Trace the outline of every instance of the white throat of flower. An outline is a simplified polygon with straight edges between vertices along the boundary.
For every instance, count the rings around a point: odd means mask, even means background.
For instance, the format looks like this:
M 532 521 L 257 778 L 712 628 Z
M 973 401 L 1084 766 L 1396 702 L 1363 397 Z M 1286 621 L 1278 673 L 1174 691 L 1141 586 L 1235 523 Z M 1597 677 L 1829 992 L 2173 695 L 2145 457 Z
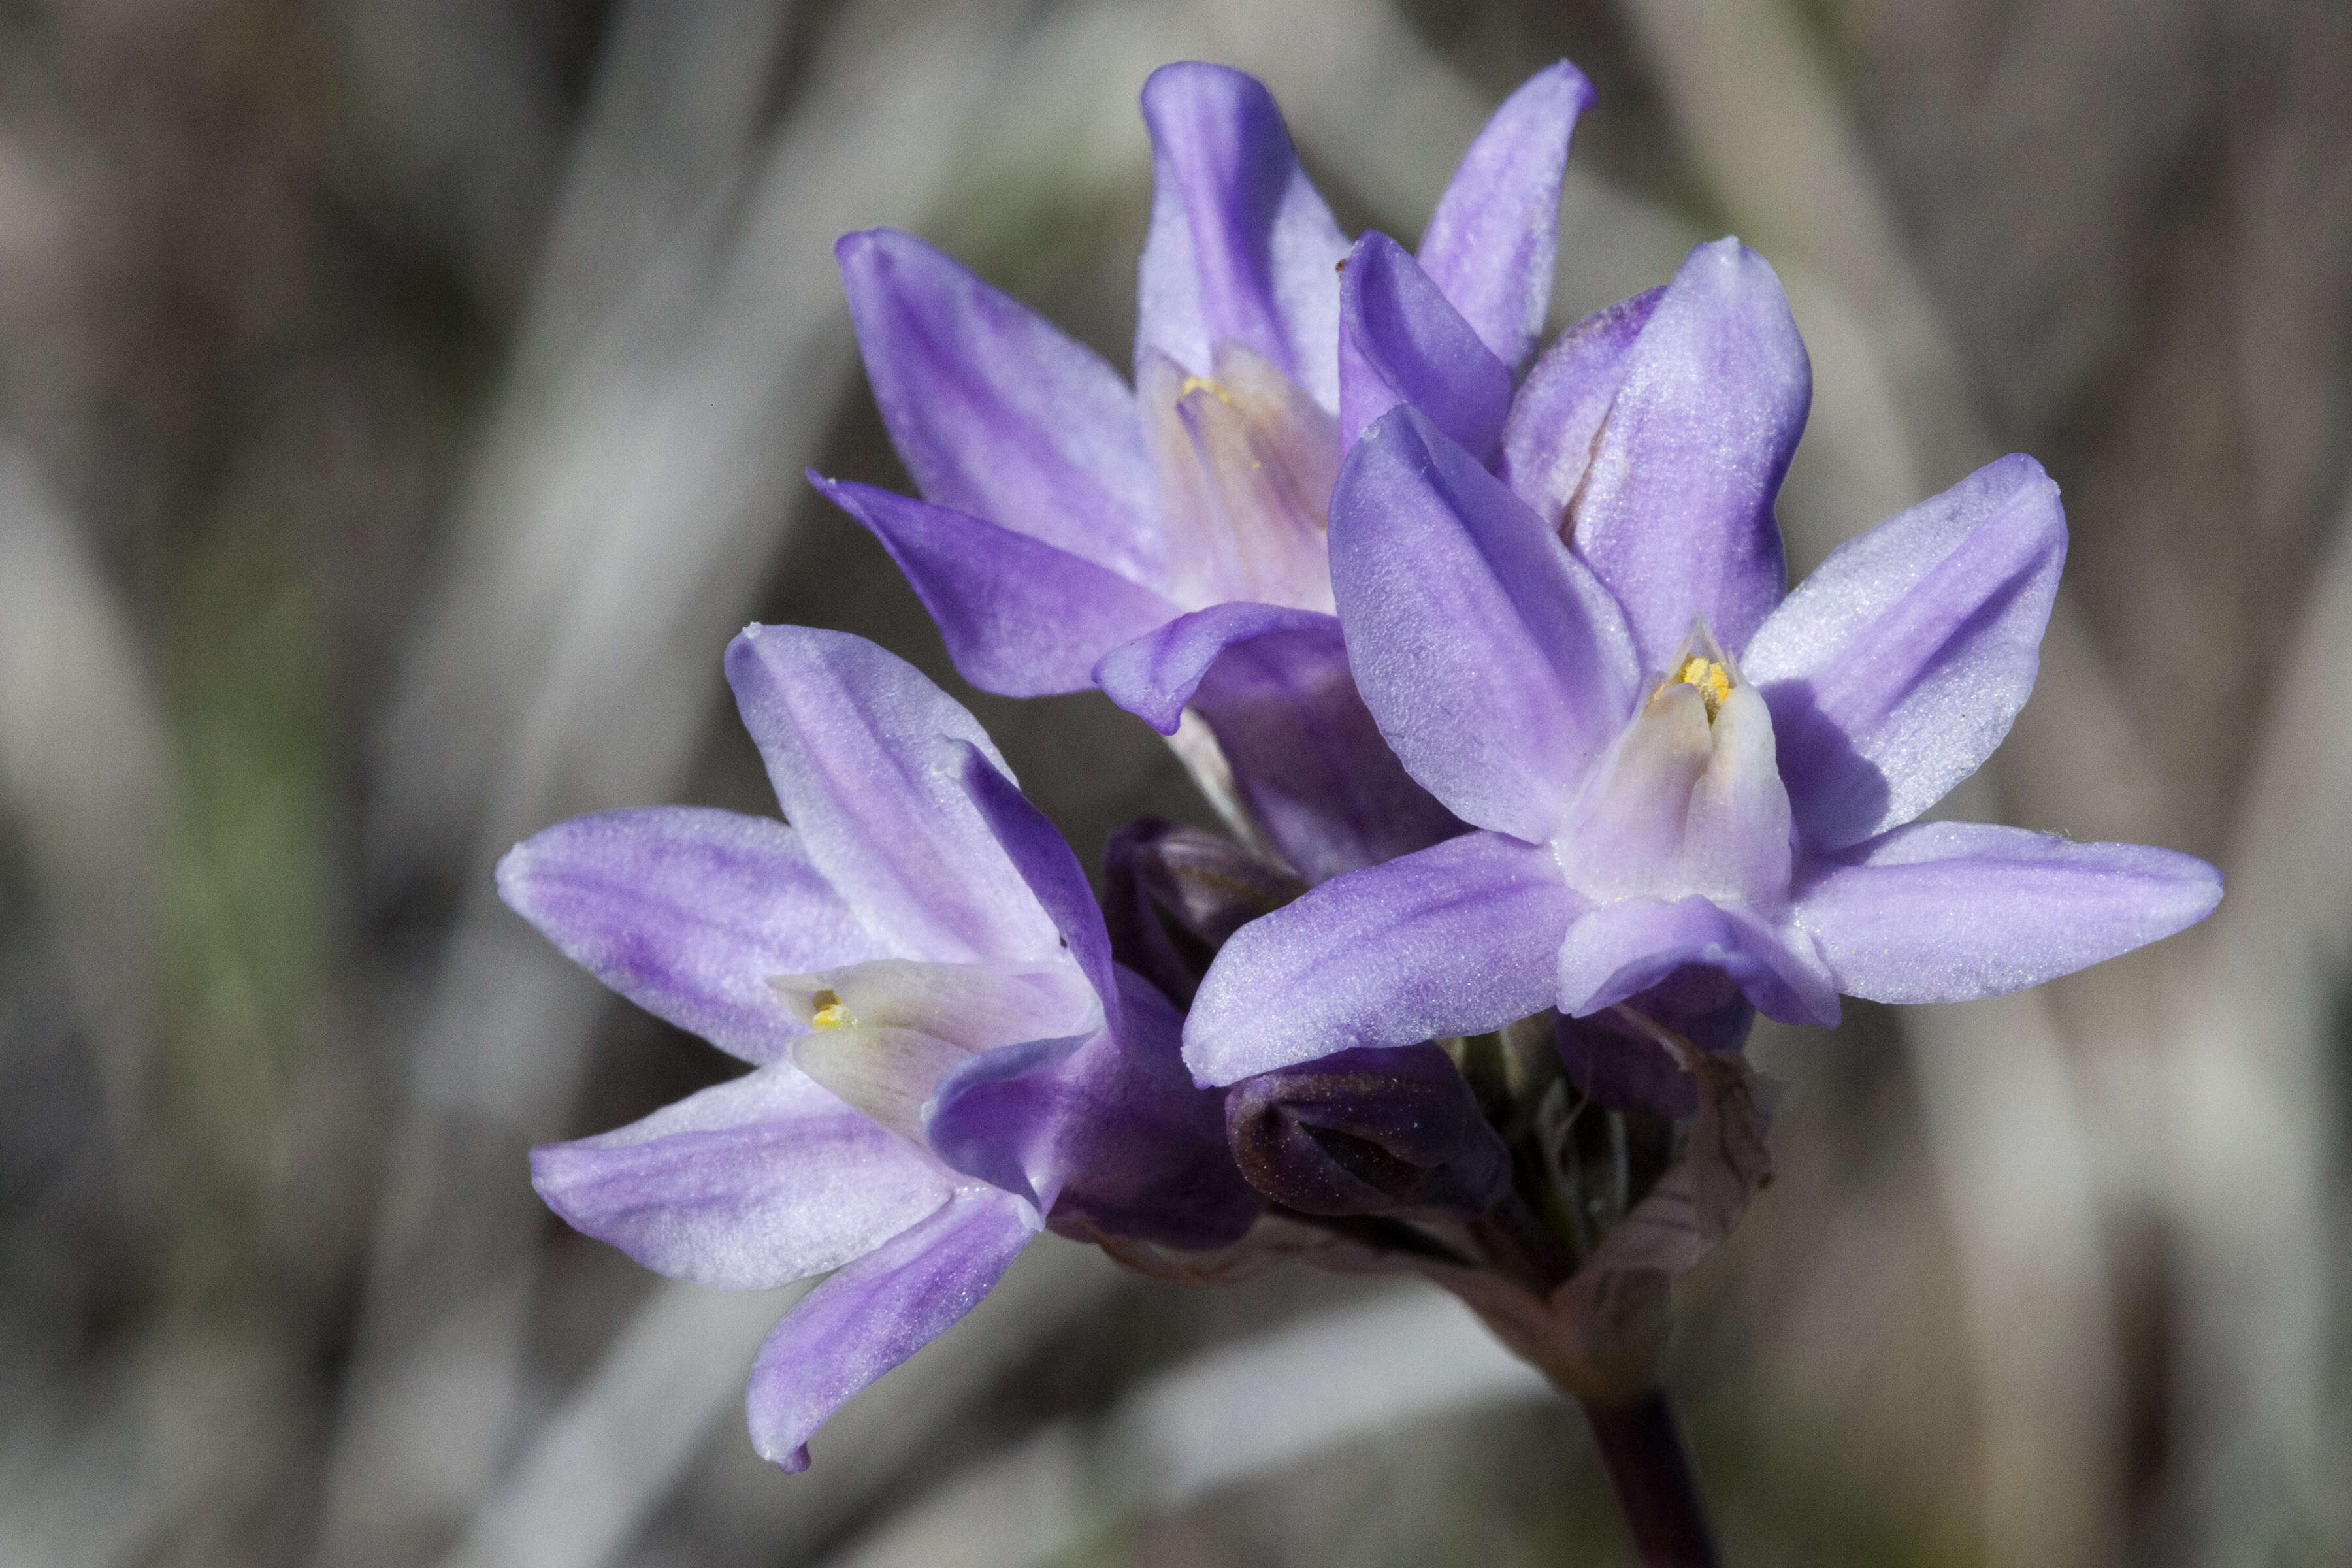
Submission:
M 818 1083 L 877 1123 L 920 1143 L 923 1111 L 945 1073 L 976 1054 L 1007 1045 L 1092 1034 L 1103 1024 L 1100 1002 L 1072 963 L 1021 966 L 881 960 L 816 974 L 776 976 L 768 982 L 792 1014 L 811 1029 L 793 1043 L 792 1060 Z
M 1595 901 L 1643 897 L 1670 901 L 1695 894 L 1773 914 L 1787 901 L 1792 861 L 1790 807 L 1779 773 L 1770 710 L 1703 621 L 1697 618 L 1627 725 L 1589 776 L 1554 845 L 1570 884 Z
M 1238 599 L 1329 612 L 1332 606 L 1326 541 L 1327 511 L 1339 458 L 1337 422 L 1267 359 L 1236 342 L 1218 342 L 1210 375 L 1193 374 L 1163 355 L 1150 353 L 1139 366 L 1138 386 L 1146 438 L 1156 471 L 1164 550 L 1162 591 L 1187 610 Z

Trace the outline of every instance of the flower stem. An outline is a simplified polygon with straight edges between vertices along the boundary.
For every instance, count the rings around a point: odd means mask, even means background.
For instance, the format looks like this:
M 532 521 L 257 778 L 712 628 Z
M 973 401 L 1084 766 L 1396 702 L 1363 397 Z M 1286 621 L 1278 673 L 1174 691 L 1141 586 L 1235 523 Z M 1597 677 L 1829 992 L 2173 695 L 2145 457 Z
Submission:
M 1625 1404 L 1581 1400 L 1643 1568 L 1718 1568 L 1719 1560 L 1682 1440 L 1664 1392 L 1654 1386 Z

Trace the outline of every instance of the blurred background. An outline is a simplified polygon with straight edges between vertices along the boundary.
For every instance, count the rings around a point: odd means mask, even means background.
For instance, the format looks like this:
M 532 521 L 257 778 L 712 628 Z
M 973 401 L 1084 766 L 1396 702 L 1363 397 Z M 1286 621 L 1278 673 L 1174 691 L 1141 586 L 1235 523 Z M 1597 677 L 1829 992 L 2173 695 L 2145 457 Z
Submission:
M 716 1050 L 605 997 L 491 898 L 489 865 L 516 838 L 575 812 L 675 800 L 772 810 L 719 678 L 722 644 L 748 618 L 868 634 L 962 693 L 921 610 L 877 546 L 806 489 L 803 467 L 906 488 L 863 387 L 828 251 L 845 228 L 913 228 L 1126 363 L 1150 172 L 1134 97 L 1154 64 L 1208 57 L 1264 75 L 1343 223 L 1414 239 L 1464 144 L 1513 84 L 1564 55 L 1597 82 L 1564 202 L 1554 324 L 1664 279 L 1689 243 L 1736 230 L 1780 270 L 1817 363 L 1813 421 L 1780 505 L 1793 567 L 2005 449 L 2033 452 L 2065 489 L 2074 548 L 2034 704 L 1953 814 L 2193 850 L 2231 878 L 2220 916 L 2182 938 L 2022 998 L 1913 1013 L 1854 1004 L 1835 1033 L 1767 1030 L 1752 1051 L 1784 1084 L 1776 1182 L 1730 1243 L 1683 1283 L 1671 1377 L 1733 1562 L 1747 1564 L 2332 1564 L 2352 1561 L 2352 730 L 2335 697 L 2352 625 L 2352 9 L 2330 0 L 12 0 L 0 5 L 0 1563 L 81 1565 L 1614 1564 L 1626 1551 L 1583 1426 L 1433 1291 L 1297 1273 L 1214 1292 L 1150 1282 L 1049 1238 L 971 1319 L 829 1425 L 800 1479 L 755 1459 L 739 1404 L 751 1349 L 796 1292 L 740 1296 L 666 1283 L 557 1225 L 527 1187 L 526 1146 L 615 1125 L 733 1070 Z M 973 706 L 1085 858 L 1136 814 L 1207 817 L 1158 739 L 1093 696 Z

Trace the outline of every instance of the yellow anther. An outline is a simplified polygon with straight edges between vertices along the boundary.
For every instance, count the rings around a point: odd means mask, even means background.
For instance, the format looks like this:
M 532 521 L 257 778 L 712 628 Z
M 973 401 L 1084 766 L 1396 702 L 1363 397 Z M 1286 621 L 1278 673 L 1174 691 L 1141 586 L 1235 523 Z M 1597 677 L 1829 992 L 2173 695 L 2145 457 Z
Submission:
M 1690 685 L 1698 689 L 1710 721 L 1717 715 L 1721 704 L 1728 696 L 1732 684 L 1730 675 L 1725 665 L 1696 654 L 1686 658 L 1670 680 Z
M 811 1024 L 818 1029 L 830 1029 L 843 1026 L 849 1022 L 847 1010 L 835 991 L 822 988 L 812 995 L 813 1009 Z
M 1210 378 L 1189 375 L 1180 384 L 1178 391 L 1179 401 L 1196 391 L 1204 391 L 1229 407 L 1235 406 L 1232 398 L 1219 383 Z

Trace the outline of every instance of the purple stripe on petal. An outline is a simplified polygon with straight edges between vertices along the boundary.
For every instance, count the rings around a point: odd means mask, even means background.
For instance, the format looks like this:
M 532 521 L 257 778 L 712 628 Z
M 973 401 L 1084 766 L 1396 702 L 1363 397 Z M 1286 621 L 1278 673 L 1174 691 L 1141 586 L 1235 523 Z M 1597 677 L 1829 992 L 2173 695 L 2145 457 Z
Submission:
M 1584 481 L 1602 425 L 1626 374 L 1628 353 L 1665 292 L 1661 287 L 1583 318 L 1567 330 L 1541 357 L 1517 393 L 1503 432 L 1496 471 L 1514 492 L 1567 536 L 1569 504 Z
M 1129 577 L 1149 580 L 1158 568 L 1151 469 L 1143 447 L 1132 395 L 1117 372 L 1098 355 L 920 240 L 890 229 L 845 235 L 835 247 L 872 390 L 893 442 L 922 494 L 933 502 L 997 522 Z
M 1511 399 L 1511 374 L 1417 264 L 1392 239 L 1375 231 L 1360 238 L 1343 276 L 1339 356 L 1339 427 L 1343 449 L 1352 447 L 1368 426 L 1399 403 L 1410 403 L 1483 463 L 1495 450 Z
M 1116 992 L 1108 940 L 1103 917 L 1085 871 L 1061 833 L 1020 791 L 989 757 L 965 742 L 950 742 L 966 792 L 1039 905 L 1053 922 L 1066 948 L 1108 1011 L 1115 1005 Z
M 1155 349 L 1198 374 L 1209 374 L 1217 341 L 1234 338 L 1273 362 L 1328 410 L 1337 411 L 1338 264 L 1349 248 L 1321 197 L 1299 166 L 1279 112 L 1263 84 L 1242 73 L 1214 65 L 1180 62 L 1156 70 L 1143 88 L 1142 109 L 1154 148 L 1154 206 L 1141 265 L 1138 359 Z
M 1093 1232 L 1198 1251 L 1236 1241 L 1264 1209 L 1263 1198 L 1244 1181 L 1227 1146 L 1222 1093 L 1195 1087 L 1180 1057 L 1181 1016 L 1147 981 L 1120 969 L 1116 1023 L 1070 1053 L 1030 1053 L 1018 1047 L 974 1059 L 943 1079 L 925 1131 L 943 1159 L 1003 1187 L 1042 1194 L 1054 1226 L 1082 1237 Z
M 1583 903 L 1564 883 L 1548 849 L 1491 833 L 1474 833 L 1400 859 L 1338 878 L 1236 932 L 1220 953 L 1198 992 L 1184 1030 L 1186 1063 L 1202 1082 L 1223 1084 L 1358 1047 L 1393 1047 L 1444 1036 L 1482 1032 L 1543 1009 L 1554 999 L 1559 943 Z
M 1582 73 L 1564 59 L 1536 73 L 1503 103 L 1466 152 L 1431 219 L 1419 250 L 1419 262 L 1503 364 L 1514 371 L 1524 363 L 1541 333 L 1553 282 L 1561 185 L 1573 125 L 1596 95 Z
M 935 1211 L 956 1183 L 939 1163 L 850 1108 L 788 1063 L 779 1063 L 690 1096 L 628 1126 L 577 1142 L 540 1146 L 531 1153 L 532 1184 L 551 1208 L 580 1231 L 617 1247 L 641 1264 L 667 1276 L 731 1288 L 766 1289 L 843 1265 Z
M 755 1358 L 747 1392 L 747 1416 L 755 1449 L 790 1473 L 809 1468 L 808 1439 L 840 1405 L 919 1350 L 970 1311 L 993 1286 L 1038 1229 L 1034 1212 L 1018 1198 L 986 1188 L 964 1188 L 912 1227 L 840 1271 L 812 1291 L 770 1333 Z
M 1625 608 L 1645 670 L 1655 671 L 1701 615 L 1726 648 L 1738 654 L 1782 595 L 1784 570 L 1773 501 L 1802 430 L 1811 394 L 1810 363 L 1777 278 L 1760 256 L 1728 239 L 1696 247 L 1661 297 L 1626 357 L 1623 379 L 1601 427 L 1581 489 L 1572 503 L 1572 544 Z
M 1768 619 L 1749 646 L 1745 672 L 1771 707 L 1792 808 L 1806 843 L 1817 851 L 1842 847 L 1916 817 L 1990 756 L 2031 693 L 2067 542 L 2057 488 L 2032 458 L 2014 455 L 1993 462 L 1944 493 L 1891 518 L 1835 551 Z
M 571 959 L 636 1005 L 753 1064 L 779 1060 L 801 1028 L 766 984 L 768 975 L 814 971 L 891 955 L 899 950 L 870 932 L 816 870 L 795 832 L 780 822 L 713 809 L 677 806 L 626 810 L 576 817 L 534 835 L 502 857 L 495 873 L 500 897 Z
M 1279 627 L 1232 645 L 1210 669 L 1192 699 L 1233 771 L 1237 792 L 1276 847 L 1309 884 L 1418 850 L 1465 831 L 1465 826 L 1406 773 L 1355 688 L 1339 621 L 1317 616 L 1316 624 Z
M 1378 423 L 1349 456 L 1333 500 L 1331 542 L 1334 584 L 1358 689 L 1408 773 L 1464 820 L 1535 842 L 1550 837 L 1585 772 L 1631 715 L 1640 677 L 1622 616 L 1606 591 L 1530 510 L 1413 409 L 1401 407 Z
M 874 532 L 895 560 L 940 627 L 958 670 L 977 687 L 1005 696 L 1026 697 L 1082 690 L 1092 683 L 1092 668 L 1106 652 L 1173 618 L 1179 611 L 1160 595 L 1088 561 L 984 520 L 860 484 L 830 480 L 810 474 L 818 489 Z
M 1116 705 L 1149 722 L 1163 735 L 1175 733 L 1185 708 L 1213 664 L 1231 645 L 1279 629 L 1310 629 L 1330 624 L 1331 617 L 1317 612 L 1236 600 L 1180 616 L 1105 655 L 1094 670 L 1095 680 Z
M 1707 964 L 1726 972 L 1759 1010 L 1783 1022 L 1835 1025 L 1840 1015 L 1835 987 L 1801 931 L 1776 931 L 1752 915 L 1693 895 L 1673 902 L 1633 898 L 1594 907 L 1570 928 L 1558 954 L 1558 1006 L 1567 1015 L 1586 1016 L 1659 984 L 1686 964 Z
M 788 818 L 798 830 L 810 859 L 868 926 L 913 957 L 943 962 L 986 960 L 1035 961 L 1059 951 L 1059 936 L 963 789 L 956 760 L 942 753 L 940 740 L 965 741 L 1002 768 L 1001 759 L 976 720 L 909 665 L 860 637 L 814 628 L 753 626 L 730 642 L 726 658 L 729 680 Z
M 2083 968 L 2174 933 L 2207 917 L 2221 897 L 2221 875 L 2202 860 L 2162 848 L 2129 844 L 2078 844 L 2026 830 L 1989 825 L 1941 822 L 1901 827 L 1814 868 L 1798 895 L 1794 918 L 1816 937 L 1843 991 L 1873 1000 L 1897 1003 L 1949 1002 L 2011 993 Z

